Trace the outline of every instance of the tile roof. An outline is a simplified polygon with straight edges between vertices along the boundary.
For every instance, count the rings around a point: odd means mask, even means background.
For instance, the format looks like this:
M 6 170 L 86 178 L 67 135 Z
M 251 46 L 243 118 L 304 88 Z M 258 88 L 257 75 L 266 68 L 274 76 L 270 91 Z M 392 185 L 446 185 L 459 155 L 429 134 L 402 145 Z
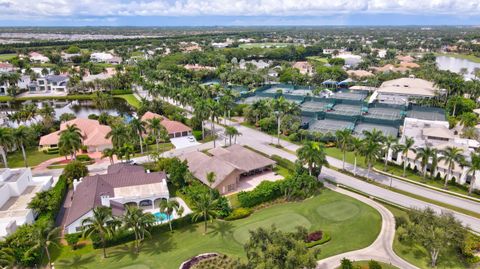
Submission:
M 171 120 L 156 113 L 155 113 L 148 111 L 141 118 L 142 121 L 146 121 L 155 118 L 159 118 L 161 121 L 161 123 L 165 128 L 169 134 L 173 134 L 181 132 L 190 132 L 192 129 L 184 124 L 180 122 Z
M 111 197 L 115 197 L 115 188 L 119 188 L 160 183 L 166 179 L 166 174 L 163 172 L 158 172 L 146 173 L 141 166 L 137 166 L 133 169 L 134 165 L 122 163 L 120 164 L 113 165 L 113 167 L 108 169 L 109 173 L 101 175 L 87 176 L 76 186 L 73 196 L 72 204 L 68 212 L 65 224 L 67 226 L 71 224 L 94 208 L 102 205 L 101 200 L 101 195 L 107 195 Z M 114 201 L 110 201 L 112 211 L 123 212 L 123 205 Z M 141 171 L 137 168 L 140 167 Z
M 41 146 L 58 144 L 60 136 L 59 135 L 60 131 L 67 128 L 67 125 L 71 126 L 75 124 L 80 130 L 82 134 L 83 138 L 83 144 L 87 146 L 94 146 L 111 145 L 111 139 L 104 138 L 111 130 L 110 126 L 102 125 L 96 120 L 86 119 L 82 119 L 78 118 L 62 123 L 60 127 L 60 130 L 41 137 L 39 143 Z

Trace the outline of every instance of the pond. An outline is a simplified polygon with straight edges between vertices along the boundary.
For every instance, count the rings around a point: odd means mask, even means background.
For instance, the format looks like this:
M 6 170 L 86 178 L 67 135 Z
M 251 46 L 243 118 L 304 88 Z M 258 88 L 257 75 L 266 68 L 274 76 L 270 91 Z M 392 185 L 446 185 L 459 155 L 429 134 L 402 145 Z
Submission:
M 46 100 L 36 101 L 30 100 L 26 101 L 22 101 L 0 102 L 0 114 L 5 123 L 12 127 L 16 127 L 18 124 L 9 121 L 6 115 L 17 111 L 23 106 L 29 104 L 35 104 L 40 109 L 46 104 L 50 105 L 54 108 L 55 114 L 55 118 L 58 120 L 61 115 L 65 113 L 70 113 L 75 114 L 77 118 L 87 118 L 91 114 L 99 115 L 101 112 L 105 112 L 113 116 L 131 117 L 134 113 L 133 109 L 124 99 L 114 98 L 110 106 L 106 109 L 101 110 L 95 107 L 92 101 L 88 100 Z M 41 116 L 37 116 L 33 121 L 38 121 Z
M 449 56 L 437 56 L 436 58 L 436 62 L 439 69 L 444 70 L 448 70 L 456 73 L 460 73 L 461 68 L 466 68 L 468 73 L 464 75 L 465 79 L 473 79 L 474 77 L 473 73 L 475 69 L 476 68 L 480 68 L 480 63 L 476 63 L 472 61 L 465 59 L 457 58 Z

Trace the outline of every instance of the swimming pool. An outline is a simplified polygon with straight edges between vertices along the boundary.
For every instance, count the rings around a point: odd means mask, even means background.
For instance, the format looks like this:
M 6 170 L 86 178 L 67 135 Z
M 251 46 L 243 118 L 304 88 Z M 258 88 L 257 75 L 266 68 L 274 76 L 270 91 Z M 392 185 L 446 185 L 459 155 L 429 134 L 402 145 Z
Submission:
M 166 221 L 171 219 L 172 218 L 167 215 L 167 214 L 160 212 L 154 212 L 156 213 L 152 213 L 155 217 L 157 221 L 157 222 L 161 222 Z

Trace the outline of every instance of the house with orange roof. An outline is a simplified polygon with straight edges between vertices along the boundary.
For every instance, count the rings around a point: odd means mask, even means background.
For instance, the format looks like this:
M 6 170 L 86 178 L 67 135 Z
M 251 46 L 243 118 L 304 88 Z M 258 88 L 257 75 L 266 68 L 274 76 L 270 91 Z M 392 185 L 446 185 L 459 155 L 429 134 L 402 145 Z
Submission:
M 41 150 L 58 147 L 60 136 L 60 132 L 65 129 L 69 126 L 76 125 L 80 129 L 82 136 L 82 141 L 83 145 L 87 147 L 87 152 L 98 152 L 102 151 L 107 148 L 113 148 L 112 144 L 111 139 L 105 137 L 111 130 L 109 126 L 100 124 L 97 120 L 87 119 L 82 119 L 78 118 L 62 123 L 60 127 L 60 130 L 41 137 L 39 144 Z
M 174 138 L 179 137 L 188 136 L 192 135 L 192 129 L 186 125 L 180 122 L 171 120 L 156 113 L 155 113 L 148 111 L 141 117 L 141 121 L 145 122 L 149 120 L 154 118 L 158 118 L 161 120 L 161 124 L 164 126 L 168 133 L 170 138 Z

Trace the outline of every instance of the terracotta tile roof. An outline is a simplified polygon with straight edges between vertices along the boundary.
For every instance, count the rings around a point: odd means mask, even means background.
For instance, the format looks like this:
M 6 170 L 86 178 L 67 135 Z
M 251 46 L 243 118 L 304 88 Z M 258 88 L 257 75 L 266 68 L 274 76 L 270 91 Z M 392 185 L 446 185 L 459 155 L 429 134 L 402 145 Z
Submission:
M 167 119 L 167 118 L 155 113 L 148 111 L 141 118 L 142 121 L 146 121 L 154 118 L 158 118 L 161 120 L 161 124 L 164 126 L 169 134 L 174 134 L 180 132 L 190 132 L 192 129 L 184 124 L 180 122 Z
M 44 136 L 40 137 L 40 145 L 42 146 L 58 144 L 60 136 L 59 135 L 60 131 L 66 129 L 68 124 L 70 126 L 75 124 L 80 130 L 83 137 L 83 144 L 87 146 L 93 146 L 112 145 L 111 140 L 104 137 L 111 131 L 110 127 L 105 125 L 101 125 L 98 121 L 89 119 L 81 119 L 77 118 L 61 124 L 60 130 Z
M 86 176 L 76 187 L 73 196 L 73 200 L 66 219 L 65 225 L 67 226 L 71 224 L 94 208 L 102 205 L 101 200 L 101 195 L 107 195 L 114 198 L 114 189 L 124 187 L 161 183 L 166 179 L 166 174 L 163 172 L 158 172 L 146 173 L 141 166 L 137 166 L 123 163 L 114 165 L 114 167 L 107 169 L 114 173 L 110 173 L 102 175 Z M 114 201 L 109 201 L 113 212 L 118 214 L 123 212 L 123 205 Z M 141 167 L 141 171 L 137 168 L 137 167 Z

